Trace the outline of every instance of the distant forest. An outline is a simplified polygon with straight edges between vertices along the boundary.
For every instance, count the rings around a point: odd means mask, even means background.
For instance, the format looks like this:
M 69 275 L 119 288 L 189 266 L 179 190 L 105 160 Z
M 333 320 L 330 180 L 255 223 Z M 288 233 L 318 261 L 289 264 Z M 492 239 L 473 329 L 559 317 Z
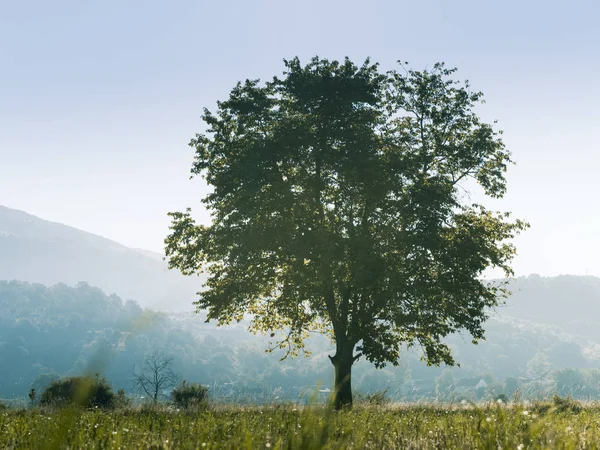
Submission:
M 173 370 L 183 379 L 208 385 L 213 399 L 234 402 L 304 401 L 314 395 L 325 395 L 332 386 L 332 367 L 327 357 L 332 351 L 331 343 L 320 335 L 309 341 L 312 357 L 280 360 L 282 353 L 265 353 L 269 338 L 248 333 L 244 322 L 220 328 L 205 323 L 203 313 L 166 314 L 143 309 L 133 300 L 127 301 L 84 283 L 74 287 L 58 284 L 51 287 L 15 281 L 0 281 L 0 399 L 24 399 L 31 387 L 40 392 L 51 380 L 62 376 L 101 373 L 117 389 L 123 389 L 133 396 L 132 369 L 134 364 L 140 365 L 149 352 L 159 350 L 174 358 Z M 387 390 L 387 396 L 398 401 L 432 400 L 451 401 L 495 398 L 502 394 L 510 398 L 518 390 L 524 398 L 548 397 L 555 393 L 586 399 L 597 399 L 600 395 L 600 370 L 595 369 L 600 359 L 600 330 L 597 326 L 600 306 L 600 278 L 568 276 L 549 278 L 530 276 L 512 282 L 513 297 L 486 324 L 487 340 L 474 347 L 467 336 L 454 336 L 449 340 L 461 368 L 428 367 L 421 361 L 418 349 L 405 351 L 399 366 L 377 369 L 361 359 L 354 368 L 353 385 L 359 395 Z

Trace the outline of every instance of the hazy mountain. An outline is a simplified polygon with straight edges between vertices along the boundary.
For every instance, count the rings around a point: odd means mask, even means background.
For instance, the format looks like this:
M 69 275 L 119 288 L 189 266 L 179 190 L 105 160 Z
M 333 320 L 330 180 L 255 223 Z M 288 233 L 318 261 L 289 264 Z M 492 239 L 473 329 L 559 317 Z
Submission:
M 591 276 L 562 275 L 554 277 L 542 277 L 538 275 L 530 275 L 512 280 L 509 285 L 512 295 L 506 300 L 506 304 L 497 308 L 497 313 L 502 317 L 508 317 L 553 326 L 565 332 L 600 340 L 600 278 Z
M 51 285 L 60 282 L 72 285 L 82 281 L 101 288 L 106 292 L 115 293 L 126 299 L 133 299 L 143 306 L 166 310 L 192 310 L 196 291 L 200 288 L 202 280 L 196 277 L 185 277 L 174 271 L 168 271 L 161 255 L 150 251 L 129 248 L 108 239 L 61 224 L 47 221 L 21 211 L 0 206 L 0 280 L 14 279 Z
M 163 255 L 159 253 L 148 250 L 136 248 L 132 249 L 143 255 L 151 258 L 157 261 L 163 261 L 164 255 Z
M 83 281 L 126 299 L 131 298 L 144 306 L 165 310 L 192 311 L 196 291 L 200 288 L 202 280 L 196 277 L 184 277 L 175 271 L 168 271 L 160 254 L 146 250 L 129 248 L 108 239 L 64 225 L 44 220 L 24 212 L 0 206 L 0 280 L 14 279 L 50 285 L 61 282 L 73 285 Z M 593 339 L 600 339 L 600 278 L 568 275 L 548 278 L 532 275 L 511 281 L 513 295 L 497 311 L 500 317 L 514 318 L 557 327 L 565 332 Z

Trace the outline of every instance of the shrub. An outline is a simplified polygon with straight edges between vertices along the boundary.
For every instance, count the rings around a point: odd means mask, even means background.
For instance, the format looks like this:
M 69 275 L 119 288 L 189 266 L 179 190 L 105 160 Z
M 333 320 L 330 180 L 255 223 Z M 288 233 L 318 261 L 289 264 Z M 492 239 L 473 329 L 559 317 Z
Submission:
M 119 389 L 115 397 L 114 402 L 114 406 L 115 408 L 126 409 L 130 408 L 132 405 L 132 400 L 128 397 L 126 393 L 123 389 Z
M 370 392 L 365 394 L 361 393 L 355 393 L 355 402 L 358 404 L 365 404 L 379 406 L 384 405 L 389 403 L 391 401 L 386 396 L 388 389 L 383 390 L 385 391 Z
M 53 381 L 42 394 L 40 401 L 40 405 L 53 406 L 65 406 L 71 404 L 77 405 L 88 408 L 98 407 L 101 408 L 114 408 L 116 397 L 106 379 L 97 375 L 94 377 L 85 376 L 75 377 L 69 377 Z
M 171 393 L 172 399 L 175 405 L 182 408 L 199 407 L 208 407 L 208 387 L 205 386 L 198 383 L 188 383 L 184 381 L 176 387 Z
M 388 389 L 383 390 L 385 391 L 373 392 L 375 393 L 369 393 L 366 398 L 367 402 L 372 405 L 383 405 L 389 403 L 390 401 L 386 396 Z
M 507 404 L 509 401 L 509 399 L 507 395 L 503 393 L 499 393 L 495 398 L 496 401 L 500 401 L 505 404 Z
M 547 401 L 534 401 L 531 406 L 530 410 L 538 414 L 542 415 L 547 413 L 553 408 L 551 403 Z
M 581 403 L 569 397 L 563 398 L 555 394 L 552 399 L 553 401 L 554 407 L 557 412 L 563 412 L 568 411 L 576 413 L 580 412 L 582 409 Z
M 2 411 L 8 409 L 8 408 L 1 400 L 0 402 L 0 411 Z

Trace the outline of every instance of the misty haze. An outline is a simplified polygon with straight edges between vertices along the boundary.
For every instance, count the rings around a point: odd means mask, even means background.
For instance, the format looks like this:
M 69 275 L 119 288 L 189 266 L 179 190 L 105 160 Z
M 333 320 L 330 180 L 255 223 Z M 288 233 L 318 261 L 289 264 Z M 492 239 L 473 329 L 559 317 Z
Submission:
M 3 4 L 0 21 L 3 50 L 0 98 L 0 448 L 333 448 L 600 448 L 600 214 L 593 198 L 600 189 L 597 151 L 600 93 L 597 80 L 600 6 L 588 0 L 576 4 L 448 2 L 274 2 L 82 3 L 63 1 Z

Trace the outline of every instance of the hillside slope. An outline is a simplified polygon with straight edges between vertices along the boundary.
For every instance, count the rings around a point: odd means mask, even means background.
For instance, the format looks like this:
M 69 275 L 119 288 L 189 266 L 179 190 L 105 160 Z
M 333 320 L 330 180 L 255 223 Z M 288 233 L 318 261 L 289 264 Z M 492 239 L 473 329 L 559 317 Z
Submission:
M 114 292 L 127 299 L 134 299 L 142 306 L 175 311 L 192 310 L 196 292 L 201 286 L 202 281 L 195 277 L 189 278 L 168 270 L 159 255 L 148 251 L 129 248 L 108 239 L 61 224 L 47 221 L 18 210 L 0 206 L 0 280 L 10 280 L 14 279 L 51 285 L 59 282 L 73 285 L 82 281 L 101 288 L 110 293 Z

